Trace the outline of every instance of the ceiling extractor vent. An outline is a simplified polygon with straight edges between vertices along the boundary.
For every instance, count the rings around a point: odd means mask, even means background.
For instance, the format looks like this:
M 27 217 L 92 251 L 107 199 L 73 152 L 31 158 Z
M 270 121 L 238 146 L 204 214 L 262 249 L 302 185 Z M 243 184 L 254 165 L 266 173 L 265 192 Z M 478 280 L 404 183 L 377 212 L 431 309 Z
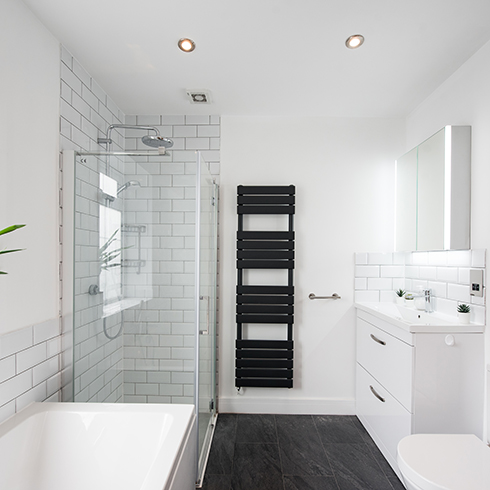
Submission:
M 190 102 L 194 104 L 207 104 L 211 103 L 211 96 L 209 91 L 207 90 L 187 90 L 186 93 L 188 97 Z

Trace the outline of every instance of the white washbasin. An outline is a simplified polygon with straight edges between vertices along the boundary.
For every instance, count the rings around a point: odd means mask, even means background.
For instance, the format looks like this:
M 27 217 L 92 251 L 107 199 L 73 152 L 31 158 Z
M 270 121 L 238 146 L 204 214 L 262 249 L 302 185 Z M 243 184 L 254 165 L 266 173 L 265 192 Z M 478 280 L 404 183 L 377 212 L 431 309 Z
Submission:
M 387 302 L 371 303 L 355 303 L 356 308 L 372 314 L 381 319 L 396 325 L 401 328 L 410 332 L 424 332 L 428 333 L 447 332 L 465 332 L 469 333 L 480 332 L 484 331 L 484 325 L 472 323 L 468 324 L 464 324 L 458 321 L 458 318 L 436 312 L 428 313 L 424 311 L 413 309 Z

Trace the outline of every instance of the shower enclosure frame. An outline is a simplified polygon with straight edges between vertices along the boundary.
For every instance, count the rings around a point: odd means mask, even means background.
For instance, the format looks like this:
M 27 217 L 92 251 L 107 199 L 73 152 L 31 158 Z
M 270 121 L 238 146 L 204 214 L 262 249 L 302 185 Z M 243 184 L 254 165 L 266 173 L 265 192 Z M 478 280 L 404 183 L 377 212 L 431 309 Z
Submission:
M 143 156 L 162 157 L 162 153 L 154 151 L 82 152 L 70 150 L 64 150 L 60 158 L 60 307 L 62 322 L 62 351 L 63 355 L 62 380 L 62 402 L 75 402 L 74 369 L 75 362 L 74 353 L 74 324 L 75 298 L 74 283 L 75 273 L 74 269 L 75 263 L 74 247 L 75 243 L 75 183 L 76 173 L 75 168 L 77 156 L 82 157 L 96 156 L 139 157 Z M 200 300 L 201 294 L 200 279 L 201 239 L 200 235 L 201 183 L 201 166 L 203 162 L 200 152 L 196 152 L 196 188 L 195 207 L 196 217 L 195 227 L 196 231 L 195 242 L 195 298 L 194 305 L 195 341 L 194 350 L 195 354 L 194 363 L 194 402 L 196 417 L 199 421 L 199 400 L 200 322 Z M 212 352 L 214 359 L 212 366 L 212 384 L 211 388 L 213 408 L 203 444 L 204 451 L 200 451 L 198 430 L 196 481 L 198 487 L 202 486 L 204 474 L 217 417 L 216 404 L 216 323 L 213 331 Z M 218 186 L 213 180 L 215 205 L 217 210 Z M 214 311 L 214 318 L 216 322 L 216 311 Z M 214 306 L 216 309 L 216 296 Z M 214 287 L 216 292 L 216 281 Z

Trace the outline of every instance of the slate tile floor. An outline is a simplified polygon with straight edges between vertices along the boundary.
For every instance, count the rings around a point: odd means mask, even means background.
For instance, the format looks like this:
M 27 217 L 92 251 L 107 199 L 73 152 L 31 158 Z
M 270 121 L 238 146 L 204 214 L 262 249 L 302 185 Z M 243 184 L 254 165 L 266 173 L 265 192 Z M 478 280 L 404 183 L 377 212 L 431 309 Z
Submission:
M 352 416 L 219 414 L 206 472 L 203 489 L 208 490 L 405 490 L 403 486 L 357 418 Z

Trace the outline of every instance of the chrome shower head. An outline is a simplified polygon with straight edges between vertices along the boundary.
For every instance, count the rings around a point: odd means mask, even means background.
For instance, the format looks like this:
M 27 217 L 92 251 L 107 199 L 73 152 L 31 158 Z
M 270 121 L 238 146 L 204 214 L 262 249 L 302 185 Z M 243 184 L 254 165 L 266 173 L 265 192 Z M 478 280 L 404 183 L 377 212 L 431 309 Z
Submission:
M 174 143 L 171 139 L 163 137 L 158 134 L 159 135 L 146 135 L 142 137 L 142 142 L 146 145 L 155 148 L 168 148 L 172 147 Z
M 120 187 L 119 187 L 117 191 L 117 195 L 118 195 L 129 187 L 134 186 L 142 187 L 140 182 L 135 180 L 132 180 L 127 182 Z

